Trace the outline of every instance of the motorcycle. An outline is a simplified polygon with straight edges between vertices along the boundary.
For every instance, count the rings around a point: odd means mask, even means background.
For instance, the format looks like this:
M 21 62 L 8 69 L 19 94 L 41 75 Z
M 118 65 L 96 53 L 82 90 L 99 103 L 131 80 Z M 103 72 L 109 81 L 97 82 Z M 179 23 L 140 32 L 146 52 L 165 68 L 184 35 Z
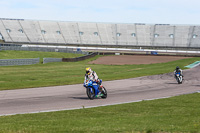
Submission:
M 178 84 L 182 84 L 183 78 L 183 77 L 180 72 L 176 72 L 175 75 L 176 81 L 177 79 Z
M 89 99 L 92 100 L 95 98 L 100 97 L 104 99 L 108 98 L 107 97 L 107 92 L 106 88 L 102 86 L 103 87 L 99 87 L 99 84 L 97 82 L 90 80 L 88 81 L 86 81 L 83 86 L 86 88 L 86 93 Z M 100 80 L 100 85 L 102 82 L 102 80 Z

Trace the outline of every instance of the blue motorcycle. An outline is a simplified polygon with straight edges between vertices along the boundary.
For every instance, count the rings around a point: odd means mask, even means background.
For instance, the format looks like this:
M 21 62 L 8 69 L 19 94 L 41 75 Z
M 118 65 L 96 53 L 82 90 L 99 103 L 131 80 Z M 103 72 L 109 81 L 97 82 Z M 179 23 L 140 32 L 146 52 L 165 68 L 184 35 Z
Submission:
M 86 89 L 86 93 L 89 99 L 92 100 L 95 98 L 100 97 L 104 99 L 107 98 L 107 89 L 106 91 L 105 87 L 101 86 L 103 87 L 99 87 L 99 84 L 96 82 L 91 80 L 89 81 L 83 84 L 85 85 L 83 85 Z M 102 82 L 102 80 L 100 80 L 100 85 Z
M 177 79 L 178 84 L 182 84 L 183 78 L 183 77 L 180 72 L 176 72 L 175 75 L 176 81 Z

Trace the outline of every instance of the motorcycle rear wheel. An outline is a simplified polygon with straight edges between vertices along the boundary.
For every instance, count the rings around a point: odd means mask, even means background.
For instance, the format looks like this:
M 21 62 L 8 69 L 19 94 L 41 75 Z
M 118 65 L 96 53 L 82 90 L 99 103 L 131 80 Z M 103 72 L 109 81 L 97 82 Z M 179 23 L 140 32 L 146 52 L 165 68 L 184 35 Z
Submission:
M 103 87 L 102 92 L 103 96 L 101 96 L 101 98 L 106 99 L 107 97 L 107 91 L 105 87 Z

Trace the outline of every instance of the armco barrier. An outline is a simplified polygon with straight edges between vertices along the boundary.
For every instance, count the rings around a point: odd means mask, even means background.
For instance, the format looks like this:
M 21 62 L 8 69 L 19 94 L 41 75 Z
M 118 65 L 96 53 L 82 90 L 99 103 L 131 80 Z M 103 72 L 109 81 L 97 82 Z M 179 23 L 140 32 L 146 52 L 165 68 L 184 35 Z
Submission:
M 81 61 L 87 59 L 88 59 L 97 55 L 99 53 L 93 53 L 88 55 L 75 58 L 43 58 L 43 64 L 51 62 L 72 62 Z
M 0 66 L 7 66 L 22 65 L 29 65 L 36 64 L 40 62 L 40 58 L 34 58 L 32 59 L 0 59 Z
M 62 58 L 62 61 L 65 62 L 72 62 L 81 61 L 87 59 L 88 59 L 97 55 L 99 53 L 93 53 L 88 55 L 75 58 Z
M 62 58 L 43 58 L 43 64 L 51 62 L 62 62 Z
M 36 51 L 51 52 L 62 52 L 66 53 L 81 54 L 87 55 L 89 53 L 87 52 L 81 51 L 81 49 L 69 48 L 61 46 L 60 47 L 58 46 L 39 45 L 23 45 L 7 44 L 0 44 L 1 51 L 2 50 L 9 50 L 24 51 Z
M 36 64 L 40 62 L 40 58 L 34 58 L 32 59 L 0 59 L 0 66 L 7 66 L 22 65 L 29 65 Z M 43 58 L 43 64 L 51 62 L 74 62 L 83 60 L 88 59 L 97 55 L 99 53 L 93 53 L 85 56 L 74 58 Z

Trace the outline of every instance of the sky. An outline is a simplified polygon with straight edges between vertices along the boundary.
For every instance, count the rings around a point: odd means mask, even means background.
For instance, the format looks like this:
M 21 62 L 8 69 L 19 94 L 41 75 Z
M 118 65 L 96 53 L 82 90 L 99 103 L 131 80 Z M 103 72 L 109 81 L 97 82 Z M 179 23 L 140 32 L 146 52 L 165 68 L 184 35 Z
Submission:
M 87 22 L 93 22 L 116 23 L 135 23 L 158 24 L 200 24 L 200 0 L 0 0 L 1 9 L 0 10 L 0 18 L 26 19 L 33 20 L 41 20 L 64 21 Z

